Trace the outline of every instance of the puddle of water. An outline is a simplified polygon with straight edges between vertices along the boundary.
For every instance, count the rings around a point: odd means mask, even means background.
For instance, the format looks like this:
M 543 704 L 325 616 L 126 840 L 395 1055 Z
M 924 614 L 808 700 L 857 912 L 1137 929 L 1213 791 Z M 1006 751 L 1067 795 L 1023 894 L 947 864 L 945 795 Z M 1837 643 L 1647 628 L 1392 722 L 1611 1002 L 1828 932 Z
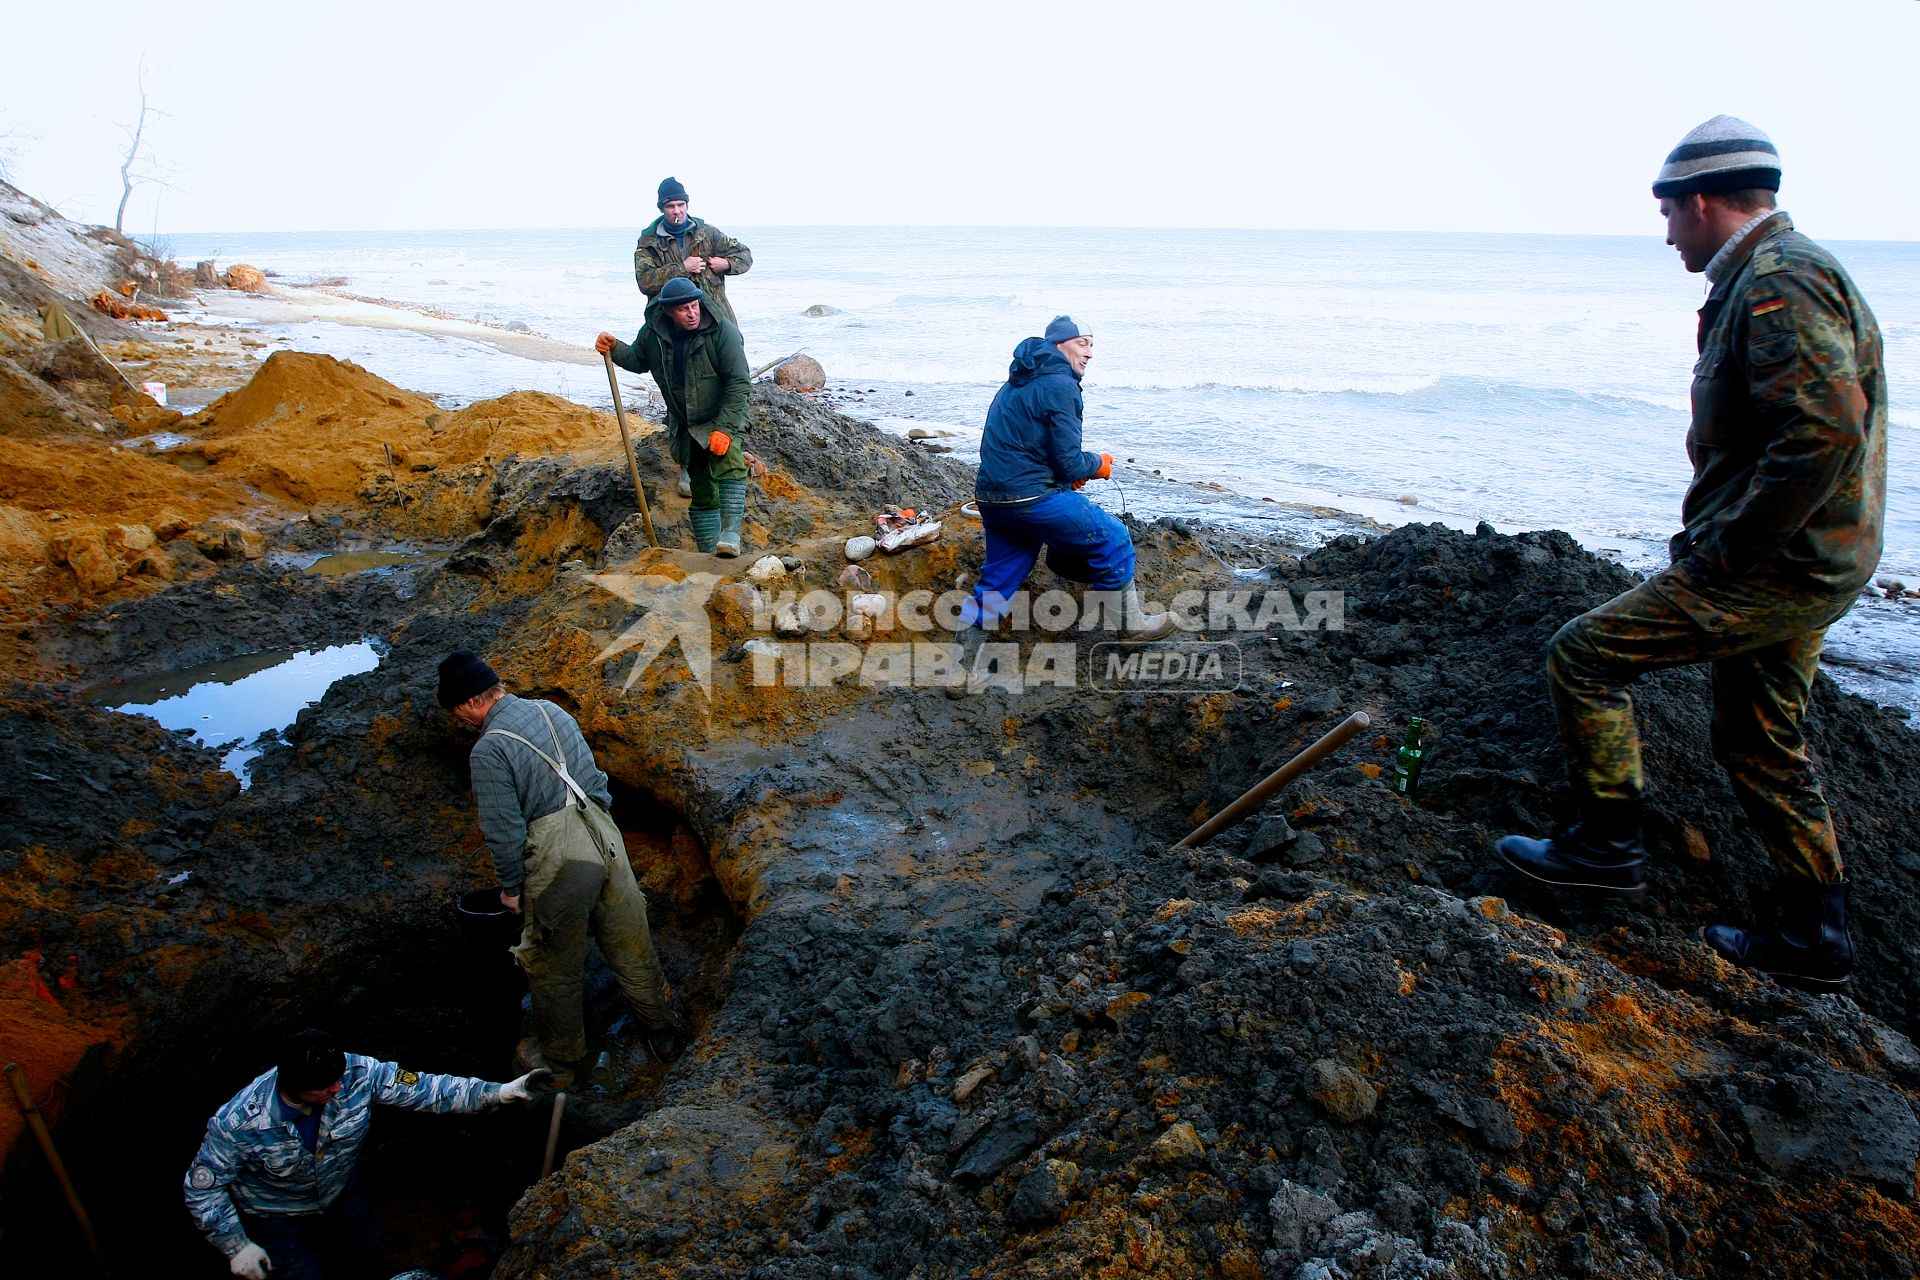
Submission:
M 432 553 L 370 550 L 341 552 L 320 557 L 305 568 L 304 574 L 335 578 L 366 571 L 445 558 L 445 553 Z
M 177 465 L 184 471 L 193 472 L 203 471 L 212 465 L 212 460 L 203 454 L 187 451 L 170 450 L 158 456 Z
M 127 442 L 134 445 L 147 445 L 157 453 L 170 451 L 192 442 L 192 438 L 183 434 L 167 431 L 163 431 Z
M 247 767 L 308 706 L 317 701 L 339 678 L 375 669 L 382 657 L 370 640 L 313 651 L 273 650 L 118 684 L 96 692 L 93 700 L 117 712 L 149 716 L 171 731 L 188 730 L 202 746 L 223 750 L 222 767 L 248 785 Z

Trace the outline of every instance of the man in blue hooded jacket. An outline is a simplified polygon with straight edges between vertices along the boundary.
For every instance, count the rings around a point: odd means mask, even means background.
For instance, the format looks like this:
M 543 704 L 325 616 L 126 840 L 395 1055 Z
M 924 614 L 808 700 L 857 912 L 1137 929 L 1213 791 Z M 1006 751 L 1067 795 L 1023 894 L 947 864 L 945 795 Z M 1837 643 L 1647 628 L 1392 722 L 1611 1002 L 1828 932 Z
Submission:
M 970 664 L 986 631 L 994 630 L 1045 548 L 1053 571 L 1106 594 L 1119 607 L 1122 632 L 1130 639 L 1153 640 L 1167 636 L 1177 624 L 1171 613 L 1146 613 L 1134 585 L 1135 551 L 1124 524 L 1077 492 L 1090 479 L 1111 479 L 1113 456 L 1082 450 L 1083 399 L 1079 383 L 1092 356 L 1092 332 L 1063 314 L 1049 323 L 1043 337 L 1027 337 L 1016 347 L 1008 378 L 989 407 L 975 489 L 983 524 L 986 554 L 980 577 L 961 618 L 960 656 Z

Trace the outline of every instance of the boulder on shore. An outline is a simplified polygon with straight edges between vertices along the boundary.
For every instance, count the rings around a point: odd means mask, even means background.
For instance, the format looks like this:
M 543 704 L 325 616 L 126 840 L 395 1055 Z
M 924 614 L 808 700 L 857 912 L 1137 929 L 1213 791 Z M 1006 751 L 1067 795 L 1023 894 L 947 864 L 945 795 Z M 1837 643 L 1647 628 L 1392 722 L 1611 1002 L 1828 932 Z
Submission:
M 804 355 L 796 355 L 780 365 L 774 371 L 773 380 L 777 386 L 785 390 L 799 392 L 818 391 L 826 386 L 824 368 L 812 358 Z
M 225 286 L 230 289 L 262 294 L 268 291 L 265 275 L 260 269 L 247 264 L 236 264 L 228 268 L 224 276 Z

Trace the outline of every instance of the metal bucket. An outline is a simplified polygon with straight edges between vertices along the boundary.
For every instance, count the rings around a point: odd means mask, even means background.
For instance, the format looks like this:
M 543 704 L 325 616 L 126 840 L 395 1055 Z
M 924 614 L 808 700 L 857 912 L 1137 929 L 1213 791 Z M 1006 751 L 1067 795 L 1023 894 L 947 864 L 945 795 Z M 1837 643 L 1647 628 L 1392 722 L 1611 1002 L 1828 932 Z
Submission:
M 477 948 L 490 951 L 514 946 L 521 932 L 521 917 L 500 903 L 500 887 L 496 886 L 460 893 L 455 899 L 455 910 L 463 935 Z

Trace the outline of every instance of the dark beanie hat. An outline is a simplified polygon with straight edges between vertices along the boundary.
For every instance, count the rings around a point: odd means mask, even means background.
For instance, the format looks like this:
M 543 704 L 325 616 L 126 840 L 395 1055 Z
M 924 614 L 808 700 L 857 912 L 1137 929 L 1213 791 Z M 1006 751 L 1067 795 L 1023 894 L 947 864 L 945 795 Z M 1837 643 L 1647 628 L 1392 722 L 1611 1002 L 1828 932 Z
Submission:
M 330 1035 L 315 1029 L 306 1029 L 292 1034 L 282 1042 L 276 1060 L 277 1085 L 284 1092 L 295 1093 L 326 1088 L 340 1079 L 345 1070 L 345 1055 Z
M 1748 189 L 1780 190 L 1781 166 L 1777 150 L 1767 135 L 1749 123 L 1723 113 L 1694 128 L 1668 156 L 1651 189 L 1656 198 L 1696 194 L 1715 194 Z
M 438 699 L 442 707 L 450 710 L 499 683 L 499 678 L 487 663 L 472 652 L 461 650 L 450 654 L 439 666 Z
M 1091 337 L 1091 330 L 1080 325 L 1067 315 L 1058 315 L 1048 325 L 1044 333 L 1045 340 L 1056 345 L 1080 337 Z
M 704 300 L 704 295 L 701 289 L 685 276 L 676 276 L 667 281 L 658 296 L 659 301 L 664 305 L 675 306 L 691 301 Z
M 685 187 L 674 176 L 668 176 L 659 185 L 657 195 L 657 208 L 663 207 L 668 202 L 674 200 L 686 201 L 689 197 Z

